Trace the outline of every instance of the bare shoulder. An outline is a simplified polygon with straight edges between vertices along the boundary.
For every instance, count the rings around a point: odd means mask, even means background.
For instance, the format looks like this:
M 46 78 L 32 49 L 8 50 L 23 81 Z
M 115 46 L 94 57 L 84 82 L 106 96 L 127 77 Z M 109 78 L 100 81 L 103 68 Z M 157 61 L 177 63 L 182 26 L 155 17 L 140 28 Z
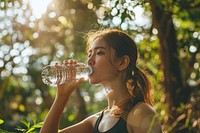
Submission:
M 155 110 L 153 109 L 154 108 L 149 105 L 145 103 L 141 102 L 139 103 L 133 107 L 131 111 L 130 110 L 130 115 L 138 115 L 138 113 L 141 115 L 149 115 L 147 114 L 152 115 L 156 114 Z
M 101 114 L 102 112 L 103 111 L 96 113 L 88 117 L 84 120 L 82 122 L 90 123 L 92 126 L 93 128 L 94 126 L 96 122 L 96 121 Z
M 161 133 L 161 126 L 159 118 L 155 110 L 150 105 L 141 102 L 134 106 L 132 110 L 130 111 L 128 115 L 127 122 L 129 130 L 135 131 L 133 132 L 135 133 L 139 132 L 143 133 L 148 132 Z

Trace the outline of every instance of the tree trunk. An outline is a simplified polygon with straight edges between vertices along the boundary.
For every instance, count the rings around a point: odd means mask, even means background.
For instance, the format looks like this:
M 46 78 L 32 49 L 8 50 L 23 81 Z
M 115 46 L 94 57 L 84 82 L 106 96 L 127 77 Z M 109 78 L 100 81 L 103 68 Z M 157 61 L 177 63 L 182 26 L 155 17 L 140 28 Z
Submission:
M 80 93 L 80 89 L 78 89 L 74 92 L 76 92 L 77 102 L 77 109 L 78 111 L 76 115 L 75 122 L 79 122 L 84 119 L 85 119 L 87 115 L 86 106 L 84 99 L 81 95 Z
M 164 77 L 164 84 L 166 97 L 165 101 L 168 111 L 170 117 L 169 118 L 167 122 L 170 125 L 175 121 L 179 114 L 176 112 L 176 108 L 180 106 L 180 103 L 184 103 L 187 102 L 189 95 L 186 91 L 185 87 L 183 87 L 183 84 L 181 74 L 180 64 L 178 52 L 177 47 L 177 42 L 176 35 L 173 22 L 172 19 L 172 14 L 163 10 L 165 9 L 160 7 L 162 6 L 157 4 L 157 0 L 150 0 L 150 2 L 152 13 L 153 21 L 153 25 L 158 31 L 158 36 L 160 45 L 160 49 L 159 49 Z M 174 131 L 177 132 L 179 131 Z

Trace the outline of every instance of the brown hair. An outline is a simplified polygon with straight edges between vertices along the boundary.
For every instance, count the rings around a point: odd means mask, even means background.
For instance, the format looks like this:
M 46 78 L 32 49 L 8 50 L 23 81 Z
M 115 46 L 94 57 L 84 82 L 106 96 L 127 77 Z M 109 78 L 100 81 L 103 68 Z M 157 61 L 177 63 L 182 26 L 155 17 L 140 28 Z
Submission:
M 104 40 L 108 46 L 113 48 L 115 51 L 117 57 L 122 57 L 125 55 L 129 56 L 130 60 L 130 62 L 126 70 L 126 78 L 127 90 L 131 96 L 131 97 L 128 101 L 124 101 L 119 107 L 122 112 L 123 112 L 128 109 L 129 110 L 136 104 L 139 102 L 144 102 L 150 105 L 152 105 L 152 100 L 150 91 L 152 87 L 151 84 L 148 74 L 143 70 L 137 66 L 138 52 L 137 47 L 135 43 L 131 37 L 126 33 L 120 30 L 116 29 L 101 29 L 101 30 L 89 32 L 87 36 L 87 45 L 86 50 L 88 50 L 92 42 L 98 38 L 100 38 Z

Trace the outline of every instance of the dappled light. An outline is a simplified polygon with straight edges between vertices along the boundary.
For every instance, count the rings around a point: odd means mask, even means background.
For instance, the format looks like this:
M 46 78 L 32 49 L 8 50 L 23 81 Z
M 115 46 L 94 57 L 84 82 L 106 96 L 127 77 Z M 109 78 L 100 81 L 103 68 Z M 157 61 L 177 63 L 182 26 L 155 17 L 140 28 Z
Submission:
M 187 131 L 189 133 L 200 131 L 199 113 L 200 79 L 200 12 L 199 1 L 182 2 L 174 1 L 173 4 L 170 0 L 153 2 L 152 1 L 128 0 L 102 0 L 100 1 L 92 0 L 16 0 L 10 1 L 4 0 L 0 2 L 0 109 L 0 131 L 6 131 L 15 132 L 17 128 L 20 130 L 28 131 L 31 127 L 25 126 L 37 124 L 33 130 L 38 133 L 42 123 L 53 102 L 56 92 L 57 87 L 48 86 L 43 83 L 41 77 L 42 68 L 47 65 L 61 64 L 64 60 L 71 59 L 75 59 L 79 62 L 87 63 L 87 56 L 85 50 L 85 36 L 89 31 L 101 28 L 115 28 L 120 29 L 128 33 L 136 43 L 140 52 L 139 59 L 137 66 L 145 69 L 149 73 L 155 89 L 153 93 L 155 101 L 154 107 L 158 113 L 164 131 L 171 132 Z M 92 86 L 86 80 L 71 97 L 67 107 L 64 111 L 63 118 L 60 128 L 71 125 L 91 114 L 98 112 L 107 106 L 106 98 L 107 92 L 99 85 Z M 23 120 L 28 123 L 24 126 L 20 127 Z
M 106 26 L 115 27 L 119 27 L 124 30 L 129 30 L 127 29 L 134 30 L 139 30 L 138 27 L 140 27 L 149 28 L 151 24 L 151 21 L 147 12 L 145 16 L 144 15 L 144 9 L 139 5 L 137 5 L 137 2 L 133 1 L 127 1 L 123 3 L 124 2 L 119 2 L 115 0 L 111 0 L 104 3 L 102 7 L 97 11 L 97 15 L 99 19 L 98 22 L 103 25 Z M 112 19 L 107 17 L 105 14 L 107 11 L 108 13 L 110 9 L 110 15 L 113 16 Z M 126 17 L 122 16 L 126 13 Z
M 25 4 L 29 4 L 30 5 L 32 10 L 33 16 L 35 16 L 36 19 L 40 19 L 45 12 L 46 12 L 47 8 L 47 7 L 51 1 L 52 0 L 41 0 L 43 1 L 37 0 L 23 0 L 23 1 Z

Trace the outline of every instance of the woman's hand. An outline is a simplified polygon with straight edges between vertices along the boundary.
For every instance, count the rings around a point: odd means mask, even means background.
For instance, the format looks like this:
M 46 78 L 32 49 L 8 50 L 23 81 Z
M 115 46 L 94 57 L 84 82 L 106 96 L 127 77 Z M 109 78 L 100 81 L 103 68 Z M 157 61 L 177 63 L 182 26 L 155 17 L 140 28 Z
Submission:
M 75 79 L 76 77 L 76 71 L 75 64 L 77 63 L 76 61 L 71 59 L 72 60 L 64 60 L 62 66 L 63 64 L 66 68 L 66 75 L 67 81 L 63 84 L 56 86 L 58 87 L 57 92 L 57 97 L 63 97 L 63 96 L 67 98 L 68 97 L 69 97 L 74 90 L 78 88 L 78 87 L 84 80 L 84 78 L 79 79 Z M 55 66 L 59 65 L 56 62 Z

